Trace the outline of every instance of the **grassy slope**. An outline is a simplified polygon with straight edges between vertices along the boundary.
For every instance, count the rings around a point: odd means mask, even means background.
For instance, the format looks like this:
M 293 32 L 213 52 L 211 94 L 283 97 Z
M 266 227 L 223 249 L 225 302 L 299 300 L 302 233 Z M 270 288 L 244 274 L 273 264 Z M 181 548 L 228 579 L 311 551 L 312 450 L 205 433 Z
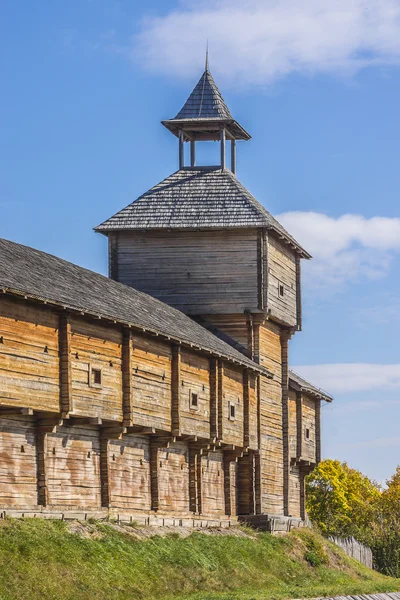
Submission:
M 390 579 L 373 572 L 348 559 L 341 551 L 311 531 L 300 531 L 278 538 L 265 534 L 249 532 L 247 536 L 238 537 L 195 533 L 184 539 L 175 534 L 164 537 L 154 536 L 148 539 L 138 539 L 129 533 L 132 529 L 126 528 L 127 533 L 122 533 L 110 525 L 94 524 L 89 539 L 70 531 L 65 523 L 31 519 L 23 521 L 0 521 L 0 600 L 121 600 L 146 599 L 247 600 L 293 598 L 366 593 L 400 590 L 400 580 Z

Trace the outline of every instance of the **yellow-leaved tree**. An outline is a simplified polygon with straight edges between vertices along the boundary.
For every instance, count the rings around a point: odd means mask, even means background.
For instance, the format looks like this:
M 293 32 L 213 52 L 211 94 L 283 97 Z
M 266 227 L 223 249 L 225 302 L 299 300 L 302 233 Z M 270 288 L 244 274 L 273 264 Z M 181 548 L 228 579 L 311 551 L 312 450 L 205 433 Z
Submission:
M 378 485 L 360 472 L 337 460 L 323 460 L 307 478 L 307 512 L 312 522 L 317 525 L 324 534 L 345 537 L 353 536 L 361 541 L 365 539 L 371 527 L 375 520 L 381 496 L 381 492 Z

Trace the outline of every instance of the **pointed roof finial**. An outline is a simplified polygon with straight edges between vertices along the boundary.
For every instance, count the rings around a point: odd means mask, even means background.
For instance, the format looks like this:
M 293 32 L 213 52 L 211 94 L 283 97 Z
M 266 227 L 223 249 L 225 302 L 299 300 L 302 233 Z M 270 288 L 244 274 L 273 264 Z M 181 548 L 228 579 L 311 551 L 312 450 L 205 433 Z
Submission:
M 209 47 L 208 40 L 207 38 L 206 51 L 206 56 L 205 67 L 205 71 L 208 71 L 209 69 L 209 52 L 208 45 Z

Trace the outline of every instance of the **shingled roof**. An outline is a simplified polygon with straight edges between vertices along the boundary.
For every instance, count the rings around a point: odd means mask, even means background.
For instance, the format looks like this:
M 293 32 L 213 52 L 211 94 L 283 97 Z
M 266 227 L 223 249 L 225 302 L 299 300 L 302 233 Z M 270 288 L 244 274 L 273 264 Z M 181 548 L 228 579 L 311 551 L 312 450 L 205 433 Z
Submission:
M 227 129 L 235 139 L 243 139 L 247 140 L 251 137 L 233 118 L 208 68 L 207 67 L 182 108 L 174 118 L 162 122 L 174 135 L 178 135 L 180 129 L 189 129 L 191 124 L 216 122 Z
M 51 305 L 110 320 L 139 329 L 158 334 L 222 357 L 261 372 L 271 375 L 268 371 L 252 361 L 179 311 L 144 293 L 114 281 L 104 276 L 78 266 L 52 255 L 0 238 L 0 291 L 20 295 L 28 299 L 44 301 Z
M 188 119 L 207 118 L 228 119 L 232 119 L 232 116 L 209 70 L 205 70 L 199 81 L 195 87 L 184 105 L 173 120 Z
M 292 371 L 289 371 L 289 383 L 293 388 L 303 392 L 308 393 L 320 399 L 324 400 L 328 402 L 332 402 L 333 400 L 332 396 L 331 396 L 319 388 L 313 385 Z
M 96 232 L 105 233 L 120 230 L 173 229 L 264 227 L 273 230 L 305 258 L 311 257 L 283 227 L 254 197 L 239 181 L 230 170 L 217 167 L 191 167 L 181 169 L 168 177 L 145 193 L 132 203 L 95 228 Z

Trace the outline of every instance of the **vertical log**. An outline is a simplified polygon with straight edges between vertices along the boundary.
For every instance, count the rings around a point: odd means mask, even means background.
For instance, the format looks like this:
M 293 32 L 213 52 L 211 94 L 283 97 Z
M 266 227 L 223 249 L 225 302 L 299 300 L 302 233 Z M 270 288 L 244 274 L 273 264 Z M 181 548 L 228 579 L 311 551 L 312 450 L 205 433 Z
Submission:
M 231 141 L 231 170 L 233 174 L 236 174 L 236 141 L 237 140 L 233 139 Z
M 249 375 L 248 369 L 243 368 L 243 424 L 244 438 L 243 443 L 244 447 L 248 447 L 250 444 L 250 392 L 249 388 L 250 384 Z
M 303 411 L 302 394 L 299 390 L 296 394 L 296 426 L 297 434 L 296 441 L 297 439 L 296 448 L 296 456 L 299 461 L 302 457 L 303 453 Z
M 200 459 L 198 450 L 189 443 L 189 510 L 195 514 L 198 512 L 198 462 Z
M 202 514 L 202 474 L 203 470 L 202 463 L 202 457 L 200 453 L 199 453 L 197 458 L 196 469 L 197 496 L 197 510 L 198 514 Z
M 111 506 L 111 486 L 110 475 L 109 452 L 109 440 L 104 432 L 100 431 L 100 468 L 101 490 L 101 506 L 107 508 Z
M 212 439 L 219 439 L 219 429 L 218 406 L 218 360 L 213 358 L 214 359 L 210 359 L 210 373 L 209 377 L 210 383 L 210 434 Z
M 321 461 L 321 400 L 315 400 L 315 426 L 316 430 L 315 441 L 315 446 L 316 444 L 315 450 L 316 464 L 318 465 Z
M 219 440 L 223 440 L 224 433 L 223 424 L 223 415 L 224 391 L 223 387 L 224 371 L 224 365 L 222 360 L 219 360 L 218 363 L 218 434 Z
M 232 479 L 232 464 L 236 464 L 237 457 L 233 456 L 231 452 L 225 450 L 223 457 L 224 488 L 225 510 L 225 514 L 230 517 L 236 513 L 236 499 L 232 497 L 233 492 Z
M 296 255 L 296 304 L 297 324 L 297 328 L 300 332 L 302 329 L 302 308 L 301 285 L 301 268 L 300 259 L 299 255 Z
M 151 501 L 151 510 L 157 511 L 159 507 L 159 479 L 158 474 L 159 470 L 158 457 L 158 445 L 156 437 L 151 437 L 150 442 L 150 479 Z
M 225 129 L 222 129 L 221 132 L 220 136 L 221 154 L 221 169 L 225 171 L 226 165 L 226 134 Z
M 46 467 L 47 443 L 47 434 L 40 426 L 40 421 L 37 421 L 36 426 L 36 440 L 37 462 L 37 475 L 38 497 L 38 505 L 46 507 L 48 504 L 48 487 Z
M 59 370 L 60 374 L 59 378 L 60 392 L 60 411 L 62 417 L 68 417 L 70 412 L 73 410 L 72 385 L 71 354 L 71 328 L 70 319 L 68 314 L 61 314 L 59 318 Z
M 181 408 L 180 404 L 181 390 L 181 353 L 180 346 L 174 345 L 172 348 L 172 361 L 171 390 L 172 394 L 171 411 L 172 433 L 175 436 L 181 436 L 180 417 Z
M 306 517 L 306 507 L 305 486 L 305 481 L 306 473 L 304 469 L 300 468 L 299 472 L 300 480 L 300 517 L 304 520 Z
M 179 131 L 179 169 L 183 169 L 184 167 L 184 139 L 183 132 L 181 131 Z
M 125 327 L 123 331 L 122 352 L 122 377 L 123 425 L 128 427 L 133 425 L 133 390 L 132 367 L 132 356 L 133 352 L 132 347 L 132 335 L 130 330 Z
M 288 400 L 289 393 L 288 372 L 288 349 L 289 333 L 285 331 L 281 333 L 281 353 L 282 375 L 282 422 L 283 444 L 283 470 L 284 504 L 284 515 L 289 516 L 289 499 L 290 493 L 289 489 L 290 483 L 289 429 Z
M 190 145 L 190 153 L 191 163 L 191 167 L 195 167 L 196 165 L 196 154 L 195 141 L 193 140 L 191 140 Z

